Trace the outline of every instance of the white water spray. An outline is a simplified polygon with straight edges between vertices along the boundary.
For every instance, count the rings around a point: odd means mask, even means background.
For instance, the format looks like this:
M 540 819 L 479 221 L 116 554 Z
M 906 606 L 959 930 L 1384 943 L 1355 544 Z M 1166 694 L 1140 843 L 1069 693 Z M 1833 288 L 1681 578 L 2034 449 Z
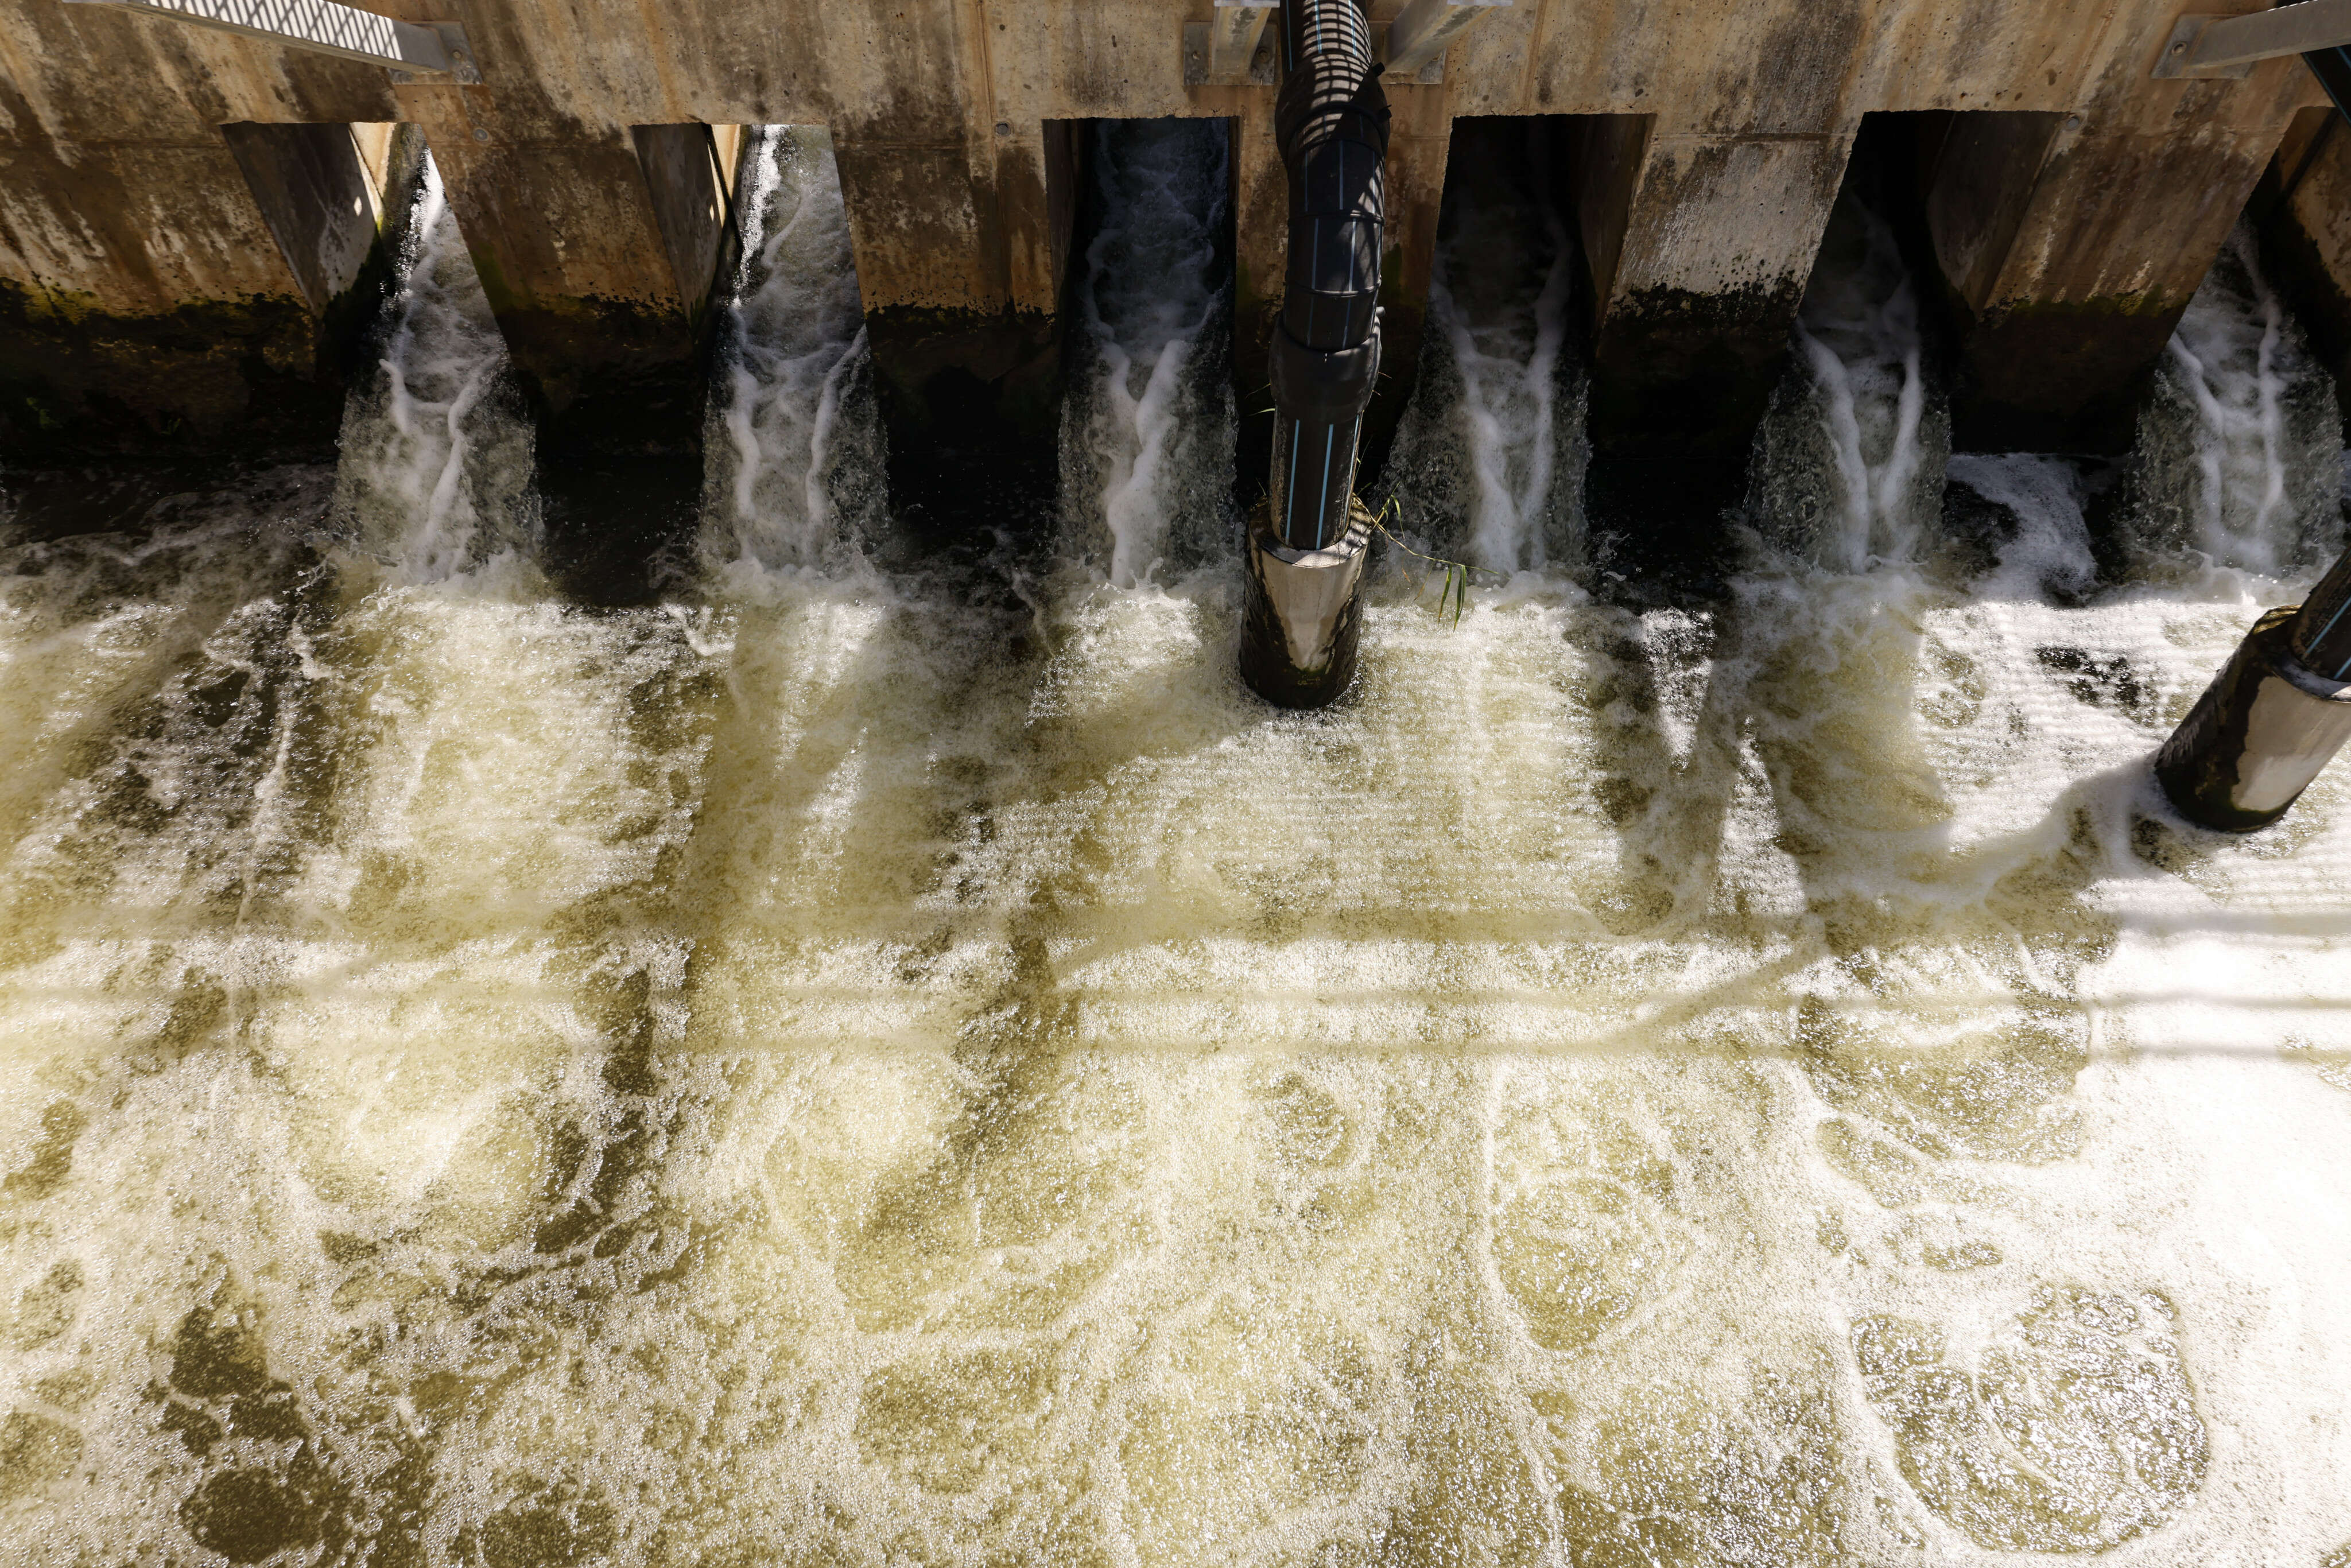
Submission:
M 1559 361 L 1571 282 L 1571 252 L 1555 214 L 1545 214 L 1555 254 L 1531 309 L 1520 316 L 1475 324 L 1454 296 L 1441 262 L 1432 287 L 1431 316 L 1446 335 L 1463 384 L 1459 420 L 1467 430 L 1475 490 L 1469 548 L 1473 563 L 1503 574 L 1549 565 L 1543 526 L 1561 459 L 1555 432 L 1560 389 Z
M 738 199 L 745 257 L 723 354 L 724 382 L 715 395 L 704 553 L 714 567 L 738 561 L 769 569 L 819 564 L 879 523 L 886 502 L 880 424 L 843 199 L 830 136 L 821 127 L 774 126 L 753 131 Z
M 1830 570 L 1857 573 L 1876 560 L 1912 561 L 1931 543 L 1938 518 L 1949 428 L 1927 385 L 1916 293 L 1888 225 L 1849 195 L 1834 213 L 1794 330 L 1802 379 L 1791 378 L 1767 431 L 1767 492 L 1774 500 L 1774 530 Z
M 1227 204 L 1225 138 L 1220 123 L 1171 120 L 1104 124 L 1094 131 L 1092 176 L 1107 214 L 1088 249 L 1078 302 L 1095 361 L 1071 396 L 1063 427 L 1064 508 L 1076 530 L 1110 538 L 1109 580 L 1123 589 L 1147 581 L 1163 563 L 1192 564 L 1226 525 L 1225 479 L 1231 459 L 1231 406 L 1219 353 L 1206 351 L 1228 319 L 1228 290 L 1218 275 L 1217 237 Z
M 1403 506 L 1405 525 L 1431 537 L 1458 533 L 1470 563 L 1501 574 L 1574 567 L 1582 549 L 1581 494 L 1585 459 L 1583 376 L 1565 354 L 1573 283 L 1573 244 L 1538 172 L 1530 190 L 1489 169 L 1475 175 L 1477 201 L 1464 203 L 1437 252 L 1427 314 L 1433 341 L 1421 367 L 1424 382 L 1399 431 L 1387 486 Z
M 2184 313 L 2158 369 L 2156 392 L 2141 418 L 2131 501 L 2122 523 L 2142 567 L 2164 572 L 2189 559 L 2213 570 L 2273 580 L 2328 555 L 2341 530 L 2340 423 L 2332 379 L 2317 365 L 2262 272 L 2252 231 L 2240 225 Z
M 528 549 L 537 526 L 531 490 L 533 433 L 506 382 L 508 357 L 435 166 L 424 153 L 402 263 L 401 280 L 378 377 L 360 388 L 346 408 L 338 488 L 338 507 L 355 520 L 354 548 L 388 564 L 399 580 L 431 583 L 465 572 L 500 554 Z
M 2080 473 L 2073 463 L 2064 458 L 2028 454 L 1970 455 L 1950 457 L 1948 477 L 2005 510 L 2014 521 L 2014 532 L 1997 545 L 1994 569 L 1978 580 L 1974 591 L 1983 598 L 2036 601 L 2049 594 L 2069 597 L 2087 592 L 2096 580 L 2096 566 L 2085 517 L 2085 497 Z
M 1153 593 L 1073 573 L 1040 589 L 1037 622 L 823 569 L 715 574 L 700 604 L 601 612 L 305 568 L 299 507 L 249 484 L 167 538 L 85 539 L 0 551 L 0 1511 L 27 1562 L 1092 1563 L 1190 1568 L 1436 1562 L 1992 1568 L 2024 1561 L 2213 1568 L 2322 1563 L 2349 1541 L 2351 987 L 2343 956 L 2351 778 L 2323 777 L 2279 834 L 2231 844 L 2168 826 L 2147 794 L 2145 757 L 2242 631 L 2242 610 L 2164 583 L 2078 605 L 2039 587 L 2080 555 L 2082 490 L 2049 458 L 1952 465 L 2022 520 L 2001 570 L 1975 582 L 1766 565 L 1712 612 L 1631 614 L 1526 574 L 1460 619 L 1374 601 L 1357 695 L 1321 714 L 1269 714 L 1233 680 L 1234 605 L 1201 575 Z M 1458 429 L 1442 382 L 1422 429 Z

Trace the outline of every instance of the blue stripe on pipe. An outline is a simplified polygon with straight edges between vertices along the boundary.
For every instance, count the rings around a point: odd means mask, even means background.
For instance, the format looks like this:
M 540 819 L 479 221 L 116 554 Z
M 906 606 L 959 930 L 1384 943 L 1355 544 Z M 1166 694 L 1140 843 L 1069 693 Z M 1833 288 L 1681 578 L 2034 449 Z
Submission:
M 2322 644 L 2342 619 L 2346 611 L 2351 611 L 2351 598 L 2346 598 L 2321 632 L 2310 640 L 2309 645 L 2315 648 Z M 2347 659 L 2333 678 L 2341 681 L 2344 669 L 2351 669 L 2351 659 Z
M 1326 427 L 1326 451 L 1324 459 L 1321 497 L 1318 503 L 1317 534 L 1315 549 L 1319 550 L 1322 548 L 1327 518 L 1328 483 L 1331 470 L 1331 461 L 1335 437 L 1335 425 Z
M 1316 345 L 1315 325 L 1319 304 L 1319 260 L 1320 224 L 1309 222 L 1312 236 L 1310 264 L 1309 290 L 1309 310 L 1307 341 L 1310 346 Z
M 2344 600 L 2341 604 L 2337 604 L 2332 616 L 2327 616 L 2327 623 L 2315 637 L 2311 637 L 2311 645 L 2314 649 L 2327 639 L 2327 632 L 2332 632 L 2337 621 L 2341 621 L 2346 609 L 2351 609 L 2351 600 Z M 2335 673 L 2335 679 L 2342 679 L 2345 670 L 2351 670 L 2351 658 L 2347 658 Z

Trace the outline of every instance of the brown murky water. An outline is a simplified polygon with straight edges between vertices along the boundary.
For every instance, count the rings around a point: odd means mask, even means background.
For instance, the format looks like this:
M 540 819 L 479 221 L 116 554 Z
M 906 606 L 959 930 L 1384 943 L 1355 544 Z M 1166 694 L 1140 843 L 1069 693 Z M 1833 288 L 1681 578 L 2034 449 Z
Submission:
M 445 474 L 459 421 L 372 428 L 381 471 L 277 475 L 172 503 L 131 533 L 0 548 L 0 1554 L 22 1563 L 1662 1564 L 2316 1563 L 2350 1540 L 2351 773 L 2324 777 L 2281 830 L 2242 843 L 2169 825 L 2145 762 L 2277 581 L 2208 565 L 2068 605 L 2033 562 L 2066 544 L 2063 471 L 2025 459 L 1970 471 L 2022 520 L 2003 566 L 1967 570 L 1935 554 L 1837 573 L 1761 550 L 1719 611 L 1635 614 L 1540 572 L 1480 591 L 1457 628 L 1402 574 L 1378 590 L 1357 695 L 1323 715 L 1272 714 L 1234 680 L 1237 587 L 1228 564 L 1123 589 L 1072 565 L 1007 613 L 846 563 L 766 561 L 737 535 L 693 591 L 642 612 L 572 609 L 474 512 L 514 489 L 402 486 L 382 475 Z M 351 507 L 433 526 L 429 551 L 350 531 Z

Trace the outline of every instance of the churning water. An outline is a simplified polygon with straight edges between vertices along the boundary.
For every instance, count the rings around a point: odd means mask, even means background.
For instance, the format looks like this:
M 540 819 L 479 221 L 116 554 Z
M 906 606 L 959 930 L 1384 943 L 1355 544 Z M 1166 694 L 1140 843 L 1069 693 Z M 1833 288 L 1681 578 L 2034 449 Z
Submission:
M 1324 714 L 1273 714 L 1238 688 L 1230 557 L 1153 573 L 1188 516 L 1224 434 L 1161 423 L 1215 404 L 1208 299 L 1155 308 L 1091 273 L 1102 377 L 1071 485 L 1110 530 L 1010 612 L 868 564 L 841 432 L 872 428 L 825 158 L 773 141 L 712 457 L 702 585 L 664 608 L 589 612 L 559 601 L 532 565 L 527 442 L 443 227 L 425 220 L 381 384 L 356 401 L 340 472 L 280 471 L 159 503 L 132 530 L 48 539 L 26 527 L 0 557 L 0 1538 L 22 1563 L 1988 1564 L 2103 1552 L 2118 1564 L 2316 1563 L 2350 1541 L 2351 964 L 2343 954 L 2351 773 L 2323 777 L 2283 827 L 2244 842 L 2179 828 L 2150 793 L 2147 756 L 2255 613 L 2310 575 L 2308 517 L 2258 498 L 2329 483 L 2334 456 L 2247 433 L 2313 382 L 2279 356 L 2250 271 L 2199 298 L 2167 419 L 2173 505 L 2245 542 L 2142 538 L 2164 570 L 2094 583 L 2085 474 L 2056 459 L 1963 459 L 1936 486 L 1932 407 L 1881 250 L 1833 246 L 1783 407 L 1818 410 L 1811 468 L 1775 444 L 1747 565 L 1714 610 L 1634 613 L 1541 569 L 1530 517 L 1573 534 L 1533 453 L 1577 394 L 1539 386 L 1550 263 L 1481 292 L 1454 252 L 1435 390 L 1413 417 L 1464 444 L 1472 548 L 1518 574 L 1453 622 L 1399 570 L 1369 612 L 1358 693 Z M 1182 134 L 1113 133 L 1105 234 L 1208 222 Z
M 845 211 L 828 135 L 821 128 L 774 127 L 756 131 L 747 152 L 740 203 L 746 259 L 722 351 L 723 382 L 714 401 L 709 521 L 702 542 L 705 565 L 719 570 L 737 561 L 753 570 L 839 562 L 883 520 L 882 441 Z

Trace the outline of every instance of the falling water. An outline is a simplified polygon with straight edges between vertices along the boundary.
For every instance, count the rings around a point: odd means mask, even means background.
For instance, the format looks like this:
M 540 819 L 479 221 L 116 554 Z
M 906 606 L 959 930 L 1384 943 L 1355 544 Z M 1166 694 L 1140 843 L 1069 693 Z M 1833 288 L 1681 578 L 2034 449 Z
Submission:
M 1221 350 L 1230 321 L 1229 288 L 1217 237 L 1226 216 L 1226 138 L 1221 121 L 1109 121 L 1094 128 L 1091 162 L 1094 198 L 1106 211 L 1086 253 L 1076 298 L 1092 364 L 1079 373 L 1063 419 L 1064 508 L 1080 542 L 1108 537 L 1111 583 L 1131 589 L 1163 565 L 1193 566 L 1232 535 L 1217 498 L 1229 486 L 1233 422 L 1228 357 Z
M 1566 355 L 1574 257 L 1562 216 L 1541 193 L 1549 185 L 1539 147 L 1527 171 L 1463 160 L 1431 287 L 1427 326 L 1433 341 L 1422 362 L 1423 386 L 1399 432 L 1389 487 L 1402 507 L 1404 527 L 1466 550 L 1472 564 L 1496 573 L 1573 568 L 1581 558 L 1584 391 L 1580 364 Z
M 506 350 L 432 159 L 419 149 L 418 193 L 407 219 L 400 278 L 380 366 L 347 404 L 338 487 L 340 507 L 351 520 L 350 542 L 412 582 L 441 580 L 501 554 L 527 552 L 537 532 L 536 506 L 528 489 L 533 434 L 512 387 Z
M 2244 843 L 2181 828 L 2150 790 L 2146 758 L 2251 619 L 2251 577 L 2050 584 L 2086 530 L 2082 471 L 2041 458 L 1954 461 L 1997 544 L 1970 569 L 1902 559 L 1881 497 L 1823 449 L 1812 495 L 1873 498 L 1866 556 L 1762 554 L 1714 611 L 1632 613 L 1531 570 L 1447 619 L 1402 592 L 1372 606 L 1357 694 L 1322 714 L 1270 714 L 1237 686 L 1229 559 L 1160 582 L 1150 565 L 1224 504 L 1144 473 L 1150 329 L 1099 302 L 1136 415 L 1077 440 L 1071 495 L 1136 494 L 1131 589 L 1082 564 L 1031 582 L 1018 611 L 833 551 L 843 475 L 815 431 L 840 332 L 791 336 L 845 293 L 845 266 L 746 287 L 744 373 L 723 387 L 758 452 L 746 514 L 734 440 L 713 460 L 704 583 L 666 607 L 588 612 L 457 532 L 519 483 L 510 439 L 461 413 L 455 248 L 403 297 L 384 379 L 413 401 L 356 402 L 340 475 L 283 470 L 161 500 L 133 528 L 0 545 L 0 1523 L 23 1560 L 230 1563 L 1996 1563 L 2103 1553 L 2137 1565 L 2314 1563 L 2350 1542 L 2351 1308 L 2351 973 L 2342 956 L 2351 775 L 2324 776 L 2281 830 Z M 1906 385 L 1870 334 L 1815 322 L 1847 380 L 1863 476 L 1890 474 Z M 1499 302 L 1453 286 L 1473 347 L 1508 362 L 1484 322 L 1539 319 L 1547 267 Z M 1104 187 L 1105 233 L 1161 197 L 1140 172 Z M 778 180 L 760 255 L 805 198 Z M 472 512 L 433 510 L 453 459 Z M 1438 380 L 1421 429 L 1458 419 Z
M 816 564 L 880 527 L 884 505 L 883 444 L 844 206 L 829 136 L 821 128 L 772 127 L 752 131 L 741 193 L 745 260 L 727 325 L 721 384 L 714 397 L 710 514 L 702 543 L 715 564 L 740 560 L 768 567 Z
M 1842 571 L 1863 571 L 1872 560 L 1914 561 L 1933 544 L 1949 438 L 1947 402 L 1930 385 L 1915 288 L 1888 224 L 1849 192 L 1834 207 L 1793 334 L 1797 373 L 1788 377 L 1766 425 L 1764 466 L 1772 531 L 1822 565 Z
M 2204 568 L 2273 579 L 2333 553 L 2341 534 L 2340 417 L 2332 380 L 2314 361 L 2302 335 L 2263 276 L 2252 234 L 2241 225 L 2188 308 L 2158 371 L 2156 392 L 2142 413 L 2131 495 L 2122 523 L 2135 564 L 2142 572 L 2160 573 L 2191 560 Z

